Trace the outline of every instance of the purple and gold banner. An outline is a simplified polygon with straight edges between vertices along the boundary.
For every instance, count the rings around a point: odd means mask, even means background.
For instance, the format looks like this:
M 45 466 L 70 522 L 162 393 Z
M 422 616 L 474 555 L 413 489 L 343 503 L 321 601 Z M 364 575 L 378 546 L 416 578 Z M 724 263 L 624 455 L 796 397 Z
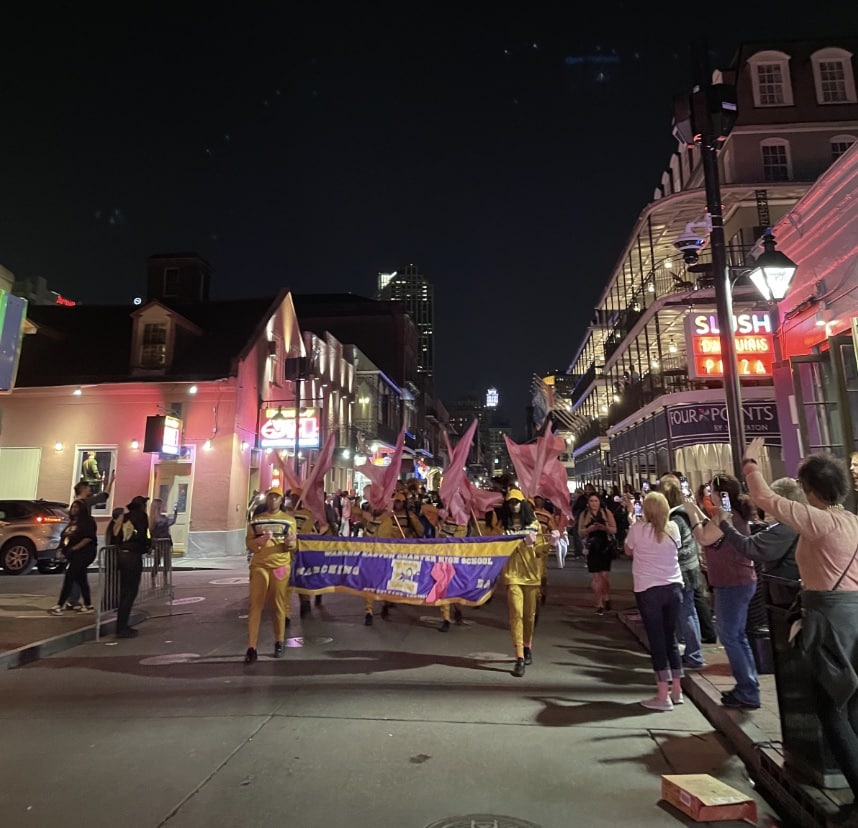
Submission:
M 488 599 L 509 556 L 523 537 L 519 535 L 408 540 L 300 535 L 292 573 L 292 587 L 300 593 L 345 592 L 392 602 L 429 605 L 460 604 L 477 607 Z

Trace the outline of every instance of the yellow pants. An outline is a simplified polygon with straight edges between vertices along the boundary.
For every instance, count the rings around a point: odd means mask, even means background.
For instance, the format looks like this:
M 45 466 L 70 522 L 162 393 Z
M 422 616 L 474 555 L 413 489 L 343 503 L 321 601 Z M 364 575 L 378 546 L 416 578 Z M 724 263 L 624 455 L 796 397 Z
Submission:
M 540 590 L 540 585 L 527 585 L 509 584 L 508 589 L 508 599 L 510 630 L 515 651 L 516 658 L 524 658 L 524 646 L 531 646 L 535 622 L 535 617 Z
M 289 579 L 288 574 L 278 581 L 273 570 L 265 567 L 251 566 L 249 573 L 248 647 L 256 649 L 263 608 L 268 604 L 272 607 L 273 614 L 272 618 L 275 641 L 283 642 L 285 633 L 285 620 L 287 615 Z

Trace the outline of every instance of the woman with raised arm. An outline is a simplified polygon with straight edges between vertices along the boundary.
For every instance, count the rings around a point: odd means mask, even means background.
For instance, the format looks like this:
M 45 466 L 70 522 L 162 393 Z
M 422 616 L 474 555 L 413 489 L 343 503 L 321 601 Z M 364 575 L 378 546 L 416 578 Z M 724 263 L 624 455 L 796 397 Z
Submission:
M 846 464 L 832 454 L 813 454 L 803 459 L 797 470 L 797 478 L 806 496 L 806 504 L 780 496 L 767 483 L 760 469 L 764 440 L 756 438 L 750 442 L 743 455 L 743 472 L 751 495 L 759 507 L 799 533 L 795 558 L 802 584 L 802 626 L 795 643 L 807 663 L 814 694 L 813 703 L 826 741 L 853 794 L 853 803 L 844 806 L 833 824 L 858 827 L 858 663 L 858 518 L 840 505 L 851 485 Z

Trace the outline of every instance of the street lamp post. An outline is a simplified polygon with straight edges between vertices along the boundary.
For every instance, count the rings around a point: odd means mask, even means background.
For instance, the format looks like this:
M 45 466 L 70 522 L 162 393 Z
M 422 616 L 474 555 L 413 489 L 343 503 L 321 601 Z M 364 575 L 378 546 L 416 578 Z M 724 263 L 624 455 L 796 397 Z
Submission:
M 737 360 L 733 327 L 732 295 L 724 232 L 720 184 L 717 155 L 722 136 L 715 136 L 711 115 L 712 87 L 706 49 L 701 45 L 698 50 L 697 73 L 697 87 L 693 94 L 703 97 L 698 105 L 692 107 L 696 117 L 696 138 L 700 147 L 708 213 L 711 221 L 710 241 L 716 308 L 719 330 L 727 418 L 734 474 L 740 474 L 745 446 L 745 437 L 740 383 L 737 368 Z

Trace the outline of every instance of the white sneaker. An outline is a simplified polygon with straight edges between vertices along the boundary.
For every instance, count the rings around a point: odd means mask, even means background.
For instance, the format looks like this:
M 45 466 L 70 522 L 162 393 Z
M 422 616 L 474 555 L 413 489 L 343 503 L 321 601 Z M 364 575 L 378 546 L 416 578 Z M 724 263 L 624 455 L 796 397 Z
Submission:
M 63 607 L 58 604 L 48 610 L 49 614 L 56 616 L 61 616 L 63 613 Z
M 663 712 L 667 712 L 673 710 L 673 702 L 669 699 L 662 700 L 656 697 L 640 701 L 640 705 L 648 709 Z

